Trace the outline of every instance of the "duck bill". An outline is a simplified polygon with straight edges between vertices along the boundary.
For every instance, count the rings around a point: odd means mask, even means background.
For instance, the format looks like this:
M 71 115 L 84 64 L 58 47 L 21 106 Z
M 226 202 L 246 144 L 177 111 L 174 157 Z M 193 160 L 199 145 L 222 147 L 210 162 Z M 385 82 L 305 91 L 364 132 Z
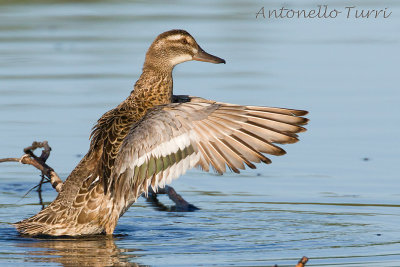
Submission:
M 199 50 L 197 54 L 193 56 L 192 60 L 208 62 L 217 64 L 222 63 L 226 63 L 224 59 L 217 57 L 213 55 L 209 54 L 206 52 L 200 47 L 199 46 Z

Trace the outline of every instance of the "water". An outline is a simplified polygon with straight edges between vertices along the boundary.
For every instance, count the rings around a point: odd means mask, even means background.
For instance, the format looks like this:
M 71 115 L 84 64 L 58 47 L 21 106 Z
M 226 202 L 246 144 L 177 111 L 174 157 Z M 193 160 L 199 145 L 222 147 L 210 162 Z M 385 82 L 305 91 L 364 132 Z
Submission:
M 304 255 L 311 257 L 308 266 L 400 266 L 400 213 L 399 150 L 400 119 L 398 63 L 400 59 L 398 35 L 400 7 L 397 1 L 352 1 L 359 8 L 390 8 L 392 15 L 386 19 L 256 19 L 255 14 L 264 5 L 265 10 L 281 8 L 282 2 L 231 1 L 203 2 L 172 1 L 168 6 L 162 1 L 125 1 L 115 2 L 87 1 L 66 2 L 36 1 L 0 1 L 0 157 L 22 156 L 22 149 L 35 140 L 48 140 L 53 150 L 48 162 L 64 180 L 88 148 L 88 137 L 91 127 L 102 114 L 115 106 L 127 96 L 140 73 L 145 51 L 158 33 L 174 28 L 183 28 L 189 31 L 205 50 L 227 60 L 226 66 L 194 62 L 180 64 L 174 71 L 175 93 L 195 95 L 232 103 L 277 106 L 310 110 L 309 131 L 301 135 L 301 143 L 284 147 L 288 155 L 273 159 L 273 164 L 237 174 L 215 175 L 193 170 L 172 184 L 176 190 L 202 210 L 191 213 L 159 212 L 141 198 L 121 219 L 112 238 L 68 239 L 36 239 L 20 237 L 10 224 L 37 213 L 41 208 L 37 194 L 33 192 L 23 199 L 25 193 L 39 181 L 39 173 L 33 167 L 10 163 L 0 165 L 0 265 L 49 265 L 58 266 L 111 265 L 188 266 L 199 265 L 292 266 Z M 313 9 L 321 2 L 305 1 L 285 1 L 290 8 Z M 42 195 L 46 204 L 54 199 L 57 194 L 47 184 Z M 346 4 L 340 1 L 328 1 L 329 8 L 345 9 Z M 171 204 L 166 197 L 160 196 L 164 203 Z

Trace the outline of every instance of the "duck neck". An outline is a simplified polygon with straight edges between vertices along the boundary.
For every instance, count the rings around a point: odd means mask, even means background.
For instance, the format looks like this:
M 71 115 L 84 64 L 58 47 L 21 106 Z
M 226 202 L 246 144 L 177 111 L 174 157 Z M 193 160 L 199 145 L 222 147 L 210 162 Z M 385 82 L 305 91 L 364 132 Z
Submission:
M 172 68 L 161 68 L 151 65 L 145 63 L 142 74 L 138 80 L 135 84 L 134 89 L 131 93 L 130 97 L 134 102 L 139 103 L 143 103 L 147 106 L 151 107 L 157 105 L 167 104 L 172 102 L 173 87 Z

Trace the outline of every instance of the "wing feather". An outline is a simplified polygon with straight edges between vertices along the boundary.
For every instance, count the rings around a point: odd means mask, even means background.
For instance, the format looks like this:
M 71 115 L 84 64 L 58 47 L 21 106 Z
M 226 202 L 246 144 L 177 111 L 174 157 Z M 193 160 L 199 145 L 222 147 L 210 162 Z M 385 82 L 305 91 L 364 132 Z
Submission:
M 150 185 L 154 191 L 196 166 L 208 172 L 211 165 L 220 175 L 225 172 L 227 167 L 231 170 L 238 173 L 240 169 L 245 169 L 245 164 L 251 168 L 255 168 L 254 163 L 264 162 L 268 164 L 272 161 L 262 154 L 282 155 L 287 152 L 273 143 L 283 144 L 298 142 L 297 134 L 306 130 L 302 125 L 307 124 L 308 120 L 302 116 L 308 113 L 302 110 L 251 106 L 242 106 L 211 101 L 196 97 L 190 97 L 190 102 L 170 104 L 153 108 L 137 123 L 133 125 L 125 139 L 117 156 L 113 170 L 110 178 L 113 182 L 108 185 L 117 185 L 126 189 L 120 190 L 109 188 L 109 190 L 121 195 L 123 190 L 133 192 L 128 201 L 135 199 L 142 193 L 146 192 Z

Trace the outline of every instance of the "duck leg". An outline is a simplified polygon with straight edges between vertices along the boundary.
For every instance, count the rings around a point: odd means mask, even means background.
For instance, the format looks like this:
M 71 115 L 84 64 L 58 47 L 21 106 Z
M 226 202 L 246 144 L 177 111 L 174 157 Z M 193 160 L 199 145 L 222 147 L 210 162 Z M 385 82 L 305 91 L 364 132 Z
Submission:
M 173 187 L 169 186 L 165 186 L 164 188 L 159 187 L 156 194 L 151 187 L 148 188 L 148 192 L 147 197 L 144 193 L 143 195 L 146 199 L 146 201 L 152 204 L 157 210 L 163 211 L 167 211 L 190 212 L 200 209 L 195 206 L 187 202 L 184 198 L 175 191 Z M 170 207 L 166 206 L 158 200 L 157 195 L 160 194 L 167 194 L 170 199 L 176 204 Z M 187 95 L 172 95 L 172 103 L 181 103 L 190 102 L 191 98 Z
M 149 187 L 147 196 L 143 196 L 146 198 L 147 202 L 150 202 L 157 210 L 164 211 L 188 212 L 193 212 L 191 211 L 199 210 L 199 208 L 198 208 L 192 204 L 188 203 L 181 195 L 177 193 L 173 187 L 167 185 L 163 188 L 158 188 L 157 193 L 154 192 L 151 187 Z M 174 206 L 169 207 L 163 204 L 158 200 L 157 195 L 160 194 L 167 194 L 168 196 L 175 204 Z

